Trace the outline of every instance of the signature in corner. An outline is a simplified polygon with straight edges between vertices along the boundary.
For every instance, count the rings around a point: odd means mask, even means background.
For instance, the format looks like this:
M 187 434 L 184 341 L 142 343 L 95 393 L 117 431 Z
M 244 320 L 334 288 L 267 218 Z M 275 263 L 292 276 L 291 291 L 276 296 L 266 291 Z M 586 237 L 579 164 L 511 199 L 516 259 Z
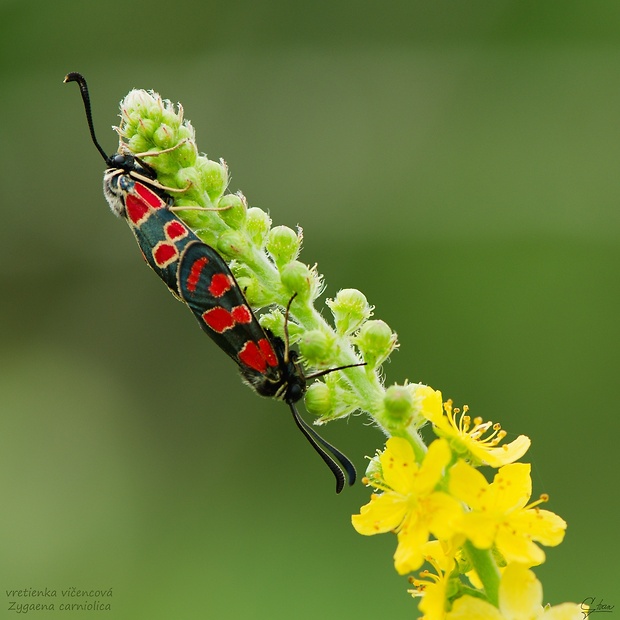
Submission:
M 582 601 L 581 606 L 582 612 L 584 619 L 589 617 L 592 614 L 599 612 L 607 613 L 611 613 L 615 606 L 610 604 L 604 603 L 602 597 L 597 604 L 595 597 L 587 597 Z

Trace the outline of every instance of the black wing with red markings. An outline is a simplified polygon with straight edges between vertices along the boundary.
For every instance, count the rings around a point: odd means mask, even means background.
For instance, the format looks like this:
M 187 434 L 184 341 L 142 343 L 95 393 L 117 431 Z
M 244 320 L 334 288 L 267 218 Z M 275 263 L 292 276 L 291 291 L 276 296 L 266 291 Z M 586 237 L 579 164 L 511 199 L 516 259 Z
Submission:
M 221 256 L 210 246 L 202 242 L 189 243 L 181 257 L 178 273 L 178 289 L 180 297 L 190 308 L 196 317 L 202 329 L 234 360 L 239 364 L 244 375 L 254 373 L 277 383 L 280 379 L 279 362 L 269 338 L 259 323 L 248 304 L 231 271 Z

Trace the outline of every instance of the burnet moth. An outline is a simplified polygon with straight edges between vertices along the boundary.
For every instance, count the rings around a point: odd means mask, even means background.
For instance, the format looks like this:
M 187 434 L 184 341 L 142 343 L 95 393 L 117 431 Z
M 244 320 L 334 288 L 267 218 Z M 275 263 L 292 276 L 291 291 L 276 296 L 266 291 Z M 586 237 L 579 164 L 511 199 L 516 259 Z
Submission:
M 224 259 L 210 246 L 201 241 L 172 210 L 174 201 L 169 191 L 182 191 L 164 187 L 158 182 L 155 171 L 138 156 L 120 152 L 108 156 L 100 145 L 95 134 L 88 88 L 85 77 L 73 71 L 65 76 L 64 83 L 76 82 L 80 89 L 92 141 L 104 159 L 107 167 L 104 174 L 104 195 L 113 213 L 125 219 L 136 239 L 145 260 L 176 297 L 190 308 L 205 333 L 237 363 L 244 381 L 260 395 L 282 400 L 289 406 L 296 424 L 335 476 L 337 494 L 344 488 L 346 472 L 350 486 L 355 482 L 356 474 L 354 466 L 346 456 L 320 436 L 300 415 L 295 405 L 305 394 L 308 379 L 360 364 L 330 369 L 306 376 L 298 360 L 297 353 L 289 349 L 288 328 L 289 311 L 294 295 L 287 306 L 285 321 L 285 340 L 274 335 L 270 330 L 262 328 Z

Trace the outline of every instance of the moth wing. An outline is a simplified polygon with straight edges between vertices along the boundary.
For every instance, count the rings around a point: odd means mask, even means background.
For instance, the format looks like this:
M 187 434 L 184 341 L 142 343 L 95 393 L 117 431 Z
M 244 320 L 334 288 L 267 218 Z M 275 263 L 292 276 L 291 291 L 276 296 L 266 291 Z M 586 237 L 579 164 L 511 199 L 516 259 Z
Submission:
M 270 368 L 277 368 L 277 359 L 266 334 L 253 313 L 232 273 L 223 258 L 210 246 L 202 242 L 193 242 L 188 245 L 181 256 L 177 284 L 180 297 L 189 306 L 203 330 L 223 350 L 244 369 L 249 367 L 261 374 L 272 372 Z
M 177 217 L 167 209 L 167 202 L 159 195 L 142 183 L 134 182 L 125 198 L 126 218 L 147 263 L 163 281 L 174 295 L 178 297 L 177 282 L 177 262 L 183 246 L 190 240 L 193 235 Z M 168 232 L 174 229 L 181 229 L 181 237 L 173 238 Z

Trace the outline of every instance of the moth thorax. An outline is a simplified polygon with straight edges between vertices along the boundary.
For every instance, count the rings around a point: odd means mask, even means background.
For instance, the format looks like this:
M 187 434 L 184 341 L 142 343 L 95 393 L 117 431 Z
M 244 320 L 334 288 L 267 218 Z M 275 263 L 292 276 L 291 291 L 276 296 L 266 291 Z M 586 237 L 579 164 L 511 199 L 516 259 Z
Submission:
M 294 374 L 291 374 L 283 387 L 285 391 L 282 397 L 287 403 L 294 403 L 300 400 L 306 392 L 306 381 L 302 373 L 299 371 Z
M 105 197 L 112 212 L 118 217 L 124 217 L 126 213 L 125 208 L 125 197 L 127 193 L 133 186 L 134 182 L 129 175 L 118 169 L 107 169 L 104 175 L 103 184 L 103 192 Z

